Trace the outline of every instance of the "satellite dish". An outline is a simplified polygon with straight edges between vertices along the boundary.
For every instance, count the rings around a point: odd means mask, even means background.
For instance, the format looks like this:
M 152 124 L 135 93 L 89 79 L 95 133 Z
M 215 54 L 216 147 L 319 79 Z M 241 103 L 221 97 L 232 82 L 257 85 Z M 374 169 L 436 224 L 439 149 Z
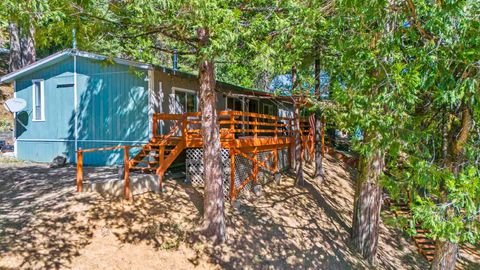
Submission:
M 4 105 L 7 110 L 13 113 L 19 112 L 25 108 L 27 103 L 24 99 L 18 98 L 13 98 L 5 101 Z

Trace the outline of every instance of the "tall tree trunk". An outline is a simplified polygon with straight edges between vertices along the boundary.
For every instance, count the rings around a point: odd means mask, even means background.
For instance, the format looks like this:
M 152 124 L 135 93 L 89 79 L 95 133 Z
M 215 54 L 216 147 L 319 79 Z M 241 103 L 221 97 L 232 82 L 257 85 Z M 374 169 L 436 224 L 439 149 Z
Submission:
M 354 212 L 352 230 L 352 239 L 355 247 L 367 261 L 374 264 L 376 260 L 377 248 L 379 233 L 379 228 L 381 204 L 381 188 L 379 182 L 380 177 L 384 168 L 384 153 L 380 150 L 375 150 L 371 157 L 361 156 L 359 164 L 359 174 L 356 183 L 356 187 L 354 201 Z
M 295 136 L 295 165 L 296 179 L 295 184 L 303 183 L 304 179 L 303 172 L 303 167 L 302 152 L 303 150 L 301 138 L 300 119 L 300 108 L 297 104 L 295 107 L 295 111 L 294 115 L 295 119 L 295 127 L 296 131 Z
M 435 253 L 434 258 L 431 265 L 431 270 L 454 270 L 456 263 L 458 251 L 458 244 L 447 241 L 437 240 L 435 246 Z
M 209 60 L 199 60 L 199 67 L 200 99 L 200 109 L 202 117 L 201 130 L 202 134 L 203 146 L 204 181 L 205 185 L 204 196 L 204 225 L 203 232 L 205 236 L 215 243 L 220 243 L 225 241 L 224 203 L 223 184 L 221 162 L 221 150 L 218 120 L 216 108 L 215 77 L 214 62 Z M 206 46 L 209 40 L 208 31 L 200 27 L 197 31 L 200 46 Z
M 447 141 L 444 136 L 449 136 L 448 143 L 448 156 L 446 159 L 446 165 L 457 178 L 461 167 L 462 159 L 464 152 L 464 145 L 467 143 L 473 120 L 470 109 L 467 105 L 462 104 L 462 115 L 460 127 L 459 127 L 448 134 L 443 130 L 444 141 Z M 431 265 L 431 270 L 451 270 L 455 269 L 458 250 L 458 244 L 446 240 L 436 239 L 434 258 Z M 441 188 L 442 195 L 440 199 L 443 203 L 447 202 L 448 195 L 444 183 L 441 183 L 440 190 Z M 446 219 L 451 218 L 447 216 Z
M 36 61 L 36 53 L 34 37 L 35 33 L 35 29 L 33 25 L 26 27 L 21 27 L 16 23 L 10 21 L 8 29 L 10 37 L 10 52 L 9 67 L 9 71 L 12 72 L 32 63 Z
M 321 142 L 322 124 L 321 114 L 318 112 L 316 113 L 315 122 L 315 169 L 314 180 L 320 183 L 323 181 L 323 177 L 324 173 L 323 164 L 322 146 Z M 321 96 L 321 92 L 320 77 L 321 73 L 320 66 L 320 62 L 317 58 L 314 63 L 315 88 L 315 95 L 320 102 Z
M 323 161 L 322 144 L 322 125 L 323 125 L 320 113 L 317 113 L 315 119 L 315 168 L 314 181 L 318 181 L 316 182 L 320 183 L 323 181 L 324 175 Z
M 295 184 L 301 183 L 304 179 L 303 175 L 303 171 L 302 150 L 303 152 L 302 145 L 300 123 L 300 106 L 296 100 L 294 106 L 295 106 L 294 111 L 295 134 L 294 141 L 295 148 L 294 151 L 294 157 L 295 155 L 294 164 L 295 168 L 296 178 Z M 292 77 L 292 92 L 296 88 L 298 83 L 297 80 L 297 68 L 293 64 L 291 73 Z
M 20 28 L 20 45 L 21 49 L 22 67 L 26 66 L 36 61 L 36 53 L 34 37 L 35 35 L 35 29 L 32 24 L 29 26 Z
M 22 67 L 20 39 L 20 32 L 18 27 L 16 23 L 9 23 L 8 29 L 10 37 L 10 49 L 9 68 L 9 72 L 12 72 L 21 68 Z

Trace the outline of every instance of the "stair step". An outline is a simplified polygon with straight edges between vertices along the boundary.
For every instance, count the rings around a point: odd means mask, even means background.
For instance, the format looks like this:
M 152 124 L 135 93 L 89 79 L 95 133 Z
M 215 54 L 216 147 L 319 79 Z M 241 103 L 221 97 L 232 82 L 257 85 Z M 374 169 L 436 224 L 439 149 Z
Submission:
M 435 245 L 431 244 L 427 245 L 428 244 L 423 244 L 418 246 L 424 251 L 435 250 Z
M 433 255 L 435 254 L 435 250 L 433 249 L 431 250 L 422 250 L 421 253 L 425 255 Z
M 138 167 L 132 166 L 134 167 L 130 167 L 130 170 L 135 171 L 150 172 L 155 172 L 156 170 L 156 168 L 142 167 Z
M 137 160 L 133 162 L 135 163 L 139 164 L 137 163 L 147 164 L 154 165 L 160 163 L 157 161 L 153 161 L 141 160 Z
M 136 157 L 135 155 L 135 159 L 149 157 L 159 158 L 159 154 L 155 154 L 151 155 L 150 153 L 139 153 Z M 168 156 L 169 155 L 171 151 L 165 151 L 164 154 L 166 156 Z

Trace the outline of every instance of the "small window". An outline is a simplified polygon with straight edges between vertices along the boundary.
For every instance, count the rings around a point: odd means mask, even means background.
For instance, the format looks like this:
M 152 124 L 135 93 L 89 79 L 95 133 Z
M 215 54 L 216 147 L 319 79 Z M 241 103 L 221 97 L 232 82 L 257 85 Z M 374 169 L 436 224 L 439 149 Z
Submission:
M 198 105 L 197 96 L 196 92 L 189 90 L 185 90 L 177 88 L 174 88 L 174 91 L 175 101 L 177 105 L 178 109 L 177 108 L 177 113 L 193 112 L 197 112 L 198 110 Z
M 241 111 L 243 111 L 242 106 L 242 100 L 234 97 L 227 97 L 226 110 Z
M 32 87 L 33 93 L 32 99 L 33 111 L 33 120 L 36 121 L 44 121 L 45 119 L 44 102 L 44 81 L 42 80 L 34 80 L 33 83 Z

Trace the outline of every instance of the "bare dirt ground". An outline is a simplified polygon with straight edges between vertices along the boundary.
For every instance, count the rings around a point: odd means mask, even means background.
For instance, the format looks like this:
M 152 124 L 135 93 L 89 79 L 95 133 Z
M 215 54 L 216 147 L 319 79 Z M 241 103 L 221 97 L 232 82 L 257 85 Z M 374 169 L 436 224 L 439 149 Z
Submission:
M 306 181 L 297 187 L 293 187 L 293 179 L 284 176 L 280 185 L 270 184 L 264 188 L 262 196 L 243 199 L 241 207 L 236 211 L 226 202 L 227 233 L 229 238 L 224 245 L 214 247 L 189 240 L 201 221 L 202 205 L 202 195 L 199 191 L 179 181 L 167 181 L 166 192 L 160 195 L 150 193 L 134 197 L 134 201 L 127 201 L 105 198 L 93 193 L 75 193 L 75 167 L 51 169 L 42 164 L 14 163 L 0 164 L 0 269 L 193 269 L 372 269 L 352 250 L 349 240 L 353 200 L 352 172 L 344 163 L 328 157 L 325 163 L 326 175 L 324 183 L 320 186 L 309 178 L 313 168 L 306 166 Z M 416 250 L 409 238 L 402 231 L 382 225 L 377 269 L 428 269 L 428 263 Z M 480 269 L 480 259 L 471 250 L 462 251 L 461 267 L 465 269 Z

